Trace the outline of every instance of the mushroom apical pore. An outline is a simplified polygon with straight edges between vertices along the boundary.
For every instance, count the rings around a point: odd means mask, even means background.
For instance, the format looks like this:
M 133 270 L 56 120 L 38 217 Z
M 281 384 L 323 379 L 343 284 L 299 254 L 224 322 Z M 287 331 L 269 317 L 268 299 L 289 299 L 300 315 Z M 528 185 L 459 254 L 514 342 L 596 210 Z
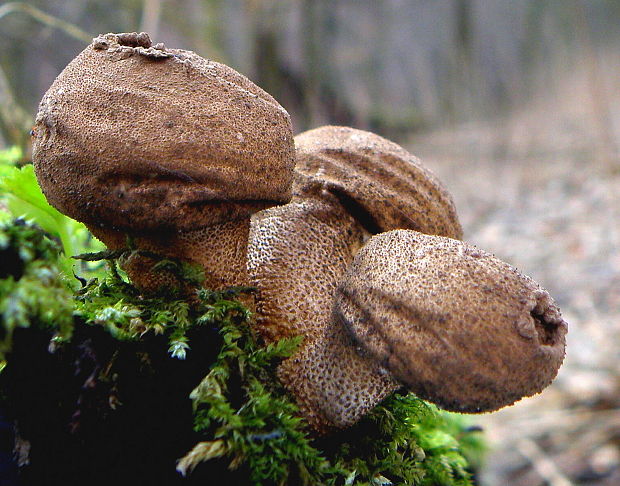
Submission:
M 316 433 L 351 426 L 389 394 L 404 385 L 421 397 L 453 410 L 475 412 L 495 409 L 542 390 L 555 376 L 564 356 L 566 324 L 546 291 L 513 268 L 482 251 L 459 241 L 462 231 L 451 196 L 438 179 L 405 149 L 375 134 L 345 127 L 325 126 L 293 137 L 289 115 L 273 98 L 233 69 L 190 52 L 153 45 L 147 33 L 99 35 L 59 76 L 42 99 L 36 120 L 33 156 L 37 177 L 51 205 L 84 223 L 112 249 L 124 248 L 129 236 L 138 250 L 121 263 L 137 287 L 146 293 L 177 283 L 176 276 L 155 270 L 153 253 L 201 264 L 207 272 L 206 286 L 217 289 L 238 285 L 255 286 L 256 329 L 266 342 L 302 334 L 305 338 L 298 353 L 280 363 L 277 374 Z

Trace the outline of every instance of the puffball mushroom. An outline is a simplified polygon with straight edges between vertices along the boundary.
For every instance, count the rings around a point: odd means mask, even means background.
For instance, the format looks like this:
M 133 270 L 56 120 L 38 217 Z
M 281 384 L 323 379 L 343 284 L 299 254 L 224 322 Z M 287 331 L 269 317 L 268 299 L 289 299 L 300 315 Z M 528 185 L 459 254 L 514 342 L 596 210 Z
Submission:
M 460 241 L 462 232 L 450 194 L 428 169 L 401 147 L 375 134 L 344 127 L 322 127 L 293 137 L 288 113 L 269 95 L 231 68 L 202 58 L 193 53 L 153 44 L 146 33 L 100 35 L 60 74 L 42 100 L 36 120 L 33 155 L 37 177 L 49 201 L 61 211 L 83 222 L 111 248 L 122 248 L 128 235 L 140 248 L 204 265 L 211 288 L 251 284 L 255 289 L 256 329 L 266 342 L 303 334 L 305 338 L 298 352 L 280 364 L 277 375 L 296 400 L 303 415 L 318 434 L 351 425 L 392 392 L 404 386 L 425 398 L 449 409 L 470 412 L 492 410 L 542 390 L 552 380 L 563 360 L 566 326 L 550 296 L 535 283 L 497 259 Z M 147 292 L 175 282 L 173 277 L 153 270 L 154 259 L 139 255 L 122 263 L 136 285 Z
M 355 342 L 412 392 L 449 410 L 469 413 L 495 410 L 538 392 L 551 383 L 564 357 L 566 325 L 550 295 L 530 278 L 523 275 L 514 268 L 478 248 L 453 239 L 398 229 L 375 236 L 358 253 L 338 288 L 334 311 L 335 316 L 351 333 Z
M 403 148 L 375 134 L 346 127 L 327 126 L 308 131 L 295 137 L 297 162 L 292 201 L 286 205 L 259 212 L 253 216 L 248 255 L 248 268 L 252 284 L 257 287 L 258 328 L 267 340 L 301 334 L 307 337 L 298 353 L 279 366 L 279 378 L 295 396 L 306 418 L 317 430 L 326 431 L 333 427 L 346 427 L 352 425 L 390 393 L 400 386 L 381 364 L 360 353 L 350 334 L 331 314 L 337 288 L 357 252 L 374 233 L 397 228 L 407 228 L 459 238 L 462 232 L 451 197 L 435 176 Z
M 347 127 L 326 126 L 307 131 L 295 137 L 297 155 L 296 176 L 293 191 L 296 195 L 303 196 L 305 186 L 312 182 L 317 183 L 337 197 L 340 204 L 361 224 L 369 235 L 398 228 L 403 228 L 460 239 L 463 233 L 451 196 L 435 175 L 414 156 L 398 145 L 382 137 L 368 132 Z
M 206 60 L 190 51 L 165 48 L 162 44 L 154 45 L 146 33 L 100 35 L 67 66 L 54 82 L 41 101 L 34 128 L 33 157 L 37 177 L 48 200 L 61 211 L 83 222 L 110 247 L 124 247 L 127 233 L 136 238 L 138 247 L 211 265 L 209 283 L 215 286 L 233 285 L 232 278 L 244 271 L 244 265 L 235 266 L 236 262 L 244 260 L 250 213 L 290 200 L 294 161 L 293 137 L 289 115 L 273 98 L 242 75 L 225 65 Z M 142 277 L 149 262 L 128 262 L 130 274 L 147 289 L 158 284 Z
M 248 272 L 252 283 L 256 288 L 257 327 L 266 341 L 273 341 L 283 337 L 301 335 L 305 337 L 300 350 L 278 366 L 278 376 L 287 389 L 294 395 L 303 414 L 316 431 L 323 432 L 352 425 L 386 396 L 400 386 L 376 364 L 357 352 L 355 345 L 344 327 L 335 323 L 330 314 L 336 289 L 356 251 L 362 245 L 364 234 L 359 224 L 340 206 L 336 197 L 326 192 L 315 197 L 294 198 L 289 204 L 260 212 L 253 216 L 248 253 Z

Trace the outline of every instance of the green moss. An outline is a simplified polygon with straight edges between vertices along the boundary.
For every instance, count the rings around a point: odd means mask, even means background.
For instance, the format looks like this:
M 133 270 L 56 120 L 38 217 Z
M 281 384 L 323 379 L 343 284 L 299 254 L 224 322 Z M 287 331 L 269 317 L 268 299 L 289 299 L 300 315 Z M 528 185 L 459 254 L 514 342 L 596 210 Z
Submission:
M 73 314 L 72 293 L 65 278 L 60 277 L 59 258 L 59 246 L 38 228 L 21 220 L 10 223 L 0 223 L 0 259 L 3 263 L 0 273 L 0 360 L 4 365 L 7 354 L 10 350 L 15 329 L 34 326 L 54 330 L 56 338 L 61 340 L 70 338 L 73 328 Z
M 227 457 L 231 469 L 246 467 L 252 484 L 349 484 L 364 485 L 397 484 L 426 485 L 471 485 L 467 461 L 456 436 L 475 435 L 474 431 L 469 432 L 461 419 L 457 421 L 411 394 L 396 394 L 387 399 L 353 429 L 324 439 L 314 439 L 307 425 L 298 415 L 298 408 L 275 378 L 275 367 L 280 360 L 293 354 L 300 342 L 300 338 L 283 340 L 267 346 L 259 346 L 250 326 L 237 312 L 225 312 L 220 316 L 219 323 L 224 344 L 211 370 L 192 394 L 196 416 L 195 428 L 204 434 L 205 440 L 197 444 L 178 464 L 180 473 L 189 474 L 200 462 Z M 481 444 L 472 440 L 472 452 Z
M 76 293 L 76 314 L 88 325 L 101 325 L 117 339 L 125 341 L 138 340 L 148 333 L 163 334 L 168 337 L 169 351 L 173 358 L 184 359 L 189 348 L 187 333 L 192 328 L 216 323 L 225 315 L 234 311 L 245 319 L 249 317 L 249 311 L 231 298 L 251 289 L 241 287 L 215 293 L 201 287 L 196 293 L 196 297 L 191 303 L 180 295 L 175 289 L 161 289 L 160 293 L 147 296 L 141 294 L 127 279 L 117 265 L 116 260 L 112 259 L 108 261 L 110 272 L 104 279 L 93 278 L 80 290 Z M 172 273 L 184 281 L 195 285 L 205 279 L 203 271 L 186 263 L 167 258 L 162 260 L 153 268 Z M 106 257 L 122 258 L 135 250 L 116 251 L 113 256 L 107 252 L 85 257 L 91 260 Z

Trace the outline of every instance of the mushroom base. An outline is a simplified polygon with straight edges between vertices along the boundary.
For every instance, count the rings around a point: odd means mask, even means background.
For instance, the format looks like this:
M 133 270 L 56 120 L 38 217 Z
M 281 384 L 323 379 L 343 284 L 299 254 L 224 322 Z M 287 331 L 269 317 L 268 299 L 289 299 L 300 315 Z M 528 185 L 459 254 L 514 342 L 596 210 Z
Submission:
M 90 227 L 93 234 L 113 250 L 126 248 L 128 237 L 132 239 L 137 249 L 199 265 L 205 269 L 205 277 L 204 286 L 214 290 L 218 290 L 233 286 L 250 286 L 246 268 L 248 237 L 251 223 L 247 218 L 223 223 L 183 232 L 124 233 L 114 229 Z M 133 283 L 143 292 L 153 292 L 165 287 L 178 287 L 183 285 L 176 276 L 164 270 L 153 270 L 153 266 L 158 262 L 155 258 L 137 253 L 132 254 L 122 262 L 123 269 L 127 272 Z

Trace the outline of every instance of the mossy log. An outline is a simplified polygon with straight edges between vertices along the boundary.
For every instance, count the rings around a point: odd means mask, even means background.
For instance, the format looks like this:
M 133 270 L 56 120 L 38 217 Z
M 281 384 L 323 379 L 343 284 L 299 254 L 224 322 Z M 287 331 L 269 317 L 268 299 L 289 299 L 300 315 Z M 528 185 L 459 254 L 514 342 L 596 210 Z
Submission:
M 193 350 L 185 360 L 170 359 L 164 336 L 151 336 L 136 342 L 119 342 L 101 327 L 76 325 L 71 342 L 61 346 L 53 353 L 49 352 L 51 332 L 34 328 L 17 330 L 6 368 L 0 376 L 5 395 L 6 414 L 14 420 L 22 449 L 29 446 L 28 464 L 20 468 L 21 484 L 41 485 L 126 484 L 209 484 L 209 480 L 224 475 L 236 484 L 243 484 L 244 470 L 228 471 L 226 460 L 213 460 L 196 469 L 190 478 L 183 478 L 176 470 L 176 461 L 189 451 L 201 437 L 193 431 L 194 416 L 189 394 L 212 364 L 220 347 L 221 339 L 216 330 L 204 328 L 189 332 Z
M 471 476 L 465 456 L 481 450 L 475 436 L 477 430 L 443 414 L 411 394 L 395 393 L 353 427 L 322 437 L 315 434 L 275 375 L 279 361 L 295 353 L 302 338 L 287 338 L 265 345 L 253 330 L 247 309 L 232 298 L 249 289 L 239 288 L 216 292 L 199 288 L 191 305 L 174 293 L 152 297 L 142 295 L 119 275 L 113 262 L 107 275 L 84 283 L 81 290 L 71 291 L 58 269 L 59 247 L 37 228 L 24 222 L 0 227 L 0 251 L 4 263 L 0 280 L 0 350 L 5 366 L 0 375 L 1 407 L 6 432 L 0 455 L 9 458 L 15 446 L 16 464 L 0 463 L 3 484 L 45 485 L 206 484 L 224 480 L 226 484 L 365 485 L 377 484 L 470 485 Z M 175 265 L 166 259 L 167 272 Z

